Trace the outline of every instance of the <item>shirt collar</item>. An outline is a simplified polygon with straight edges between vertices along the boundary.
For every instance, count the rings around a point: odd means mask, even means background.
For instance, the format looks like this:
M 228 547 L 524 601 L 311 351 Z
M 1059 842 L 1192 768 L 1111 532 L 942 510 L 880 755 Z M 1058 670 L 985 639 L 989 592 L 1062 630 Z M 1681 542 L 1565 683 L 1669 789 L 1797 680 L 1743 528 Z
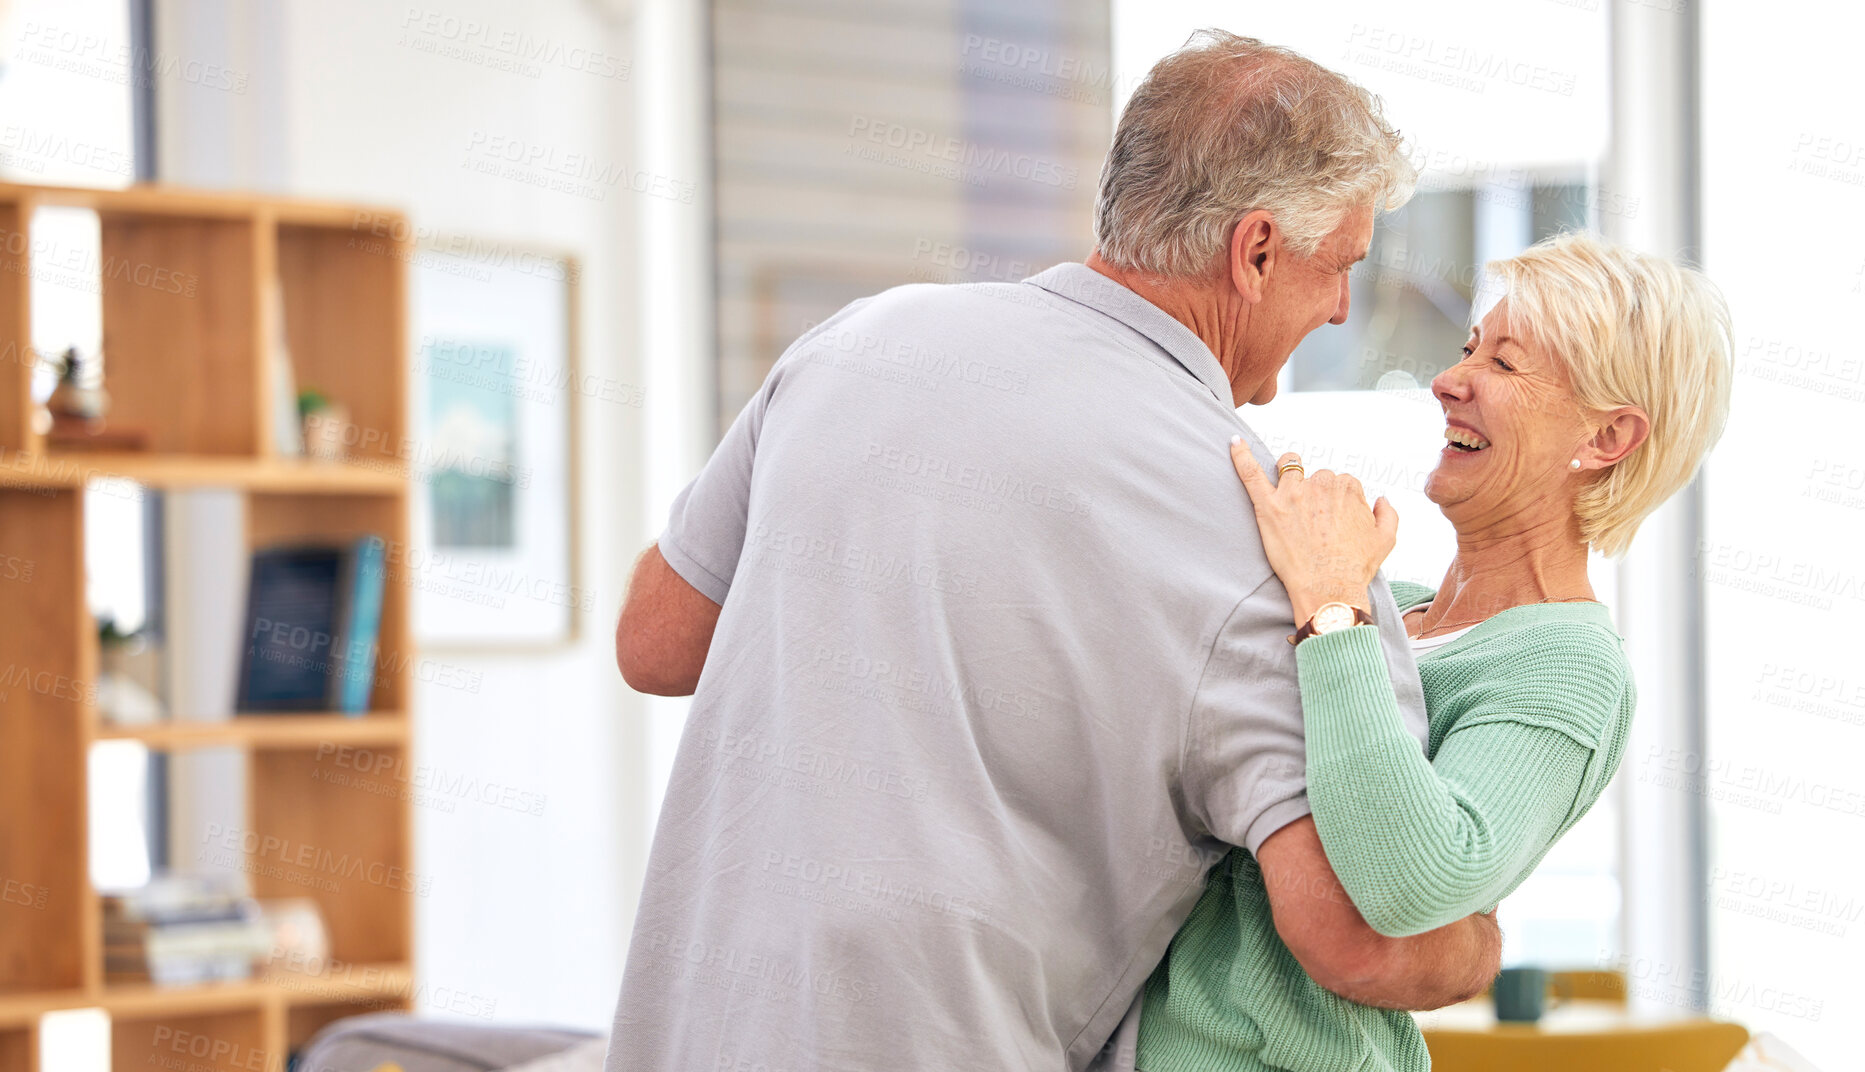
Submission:
M 1220 364 L 1203 341 L 1185 325 L 1126 286 L 1079 262 L 1064 262 L 1022 281 L 1086 306 L 1121 323 L 1147 337 L 1208 388 L 1224 407 L 1235 409 L 1230 383 Z

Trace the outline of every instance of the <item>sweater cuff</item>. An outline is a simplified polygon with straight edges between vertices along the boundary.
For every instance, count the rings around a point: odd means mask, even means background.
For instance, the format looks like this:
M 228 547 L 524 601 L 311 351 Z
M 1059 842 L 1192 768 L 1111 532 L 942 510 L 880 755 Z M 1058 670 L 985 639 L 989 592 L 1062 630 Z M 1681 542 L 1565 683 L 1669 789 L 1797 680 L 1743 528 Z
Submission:
M 1399 714 L 1378 627 L 1371 625 L 1360 625 L 1308 638 L 1295 647 L 1310 765 L 1374 742 L 1402 742 L 1417 751 L 1419 742 L 1407 731 Z

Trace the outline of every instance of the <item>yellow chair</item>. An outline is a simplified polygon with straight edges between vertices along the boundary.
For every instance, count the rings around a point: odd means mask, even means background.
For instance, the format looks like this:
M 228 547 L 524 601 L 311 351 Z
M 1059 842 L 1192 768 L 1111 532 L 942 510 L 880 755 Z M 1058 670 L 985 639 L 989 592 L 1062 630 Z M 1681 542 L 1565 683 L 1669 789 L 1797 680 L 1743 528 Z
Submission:
M 1748 1041 L 1748 1031 L 1739 1025 L 1702 1020 L 1607 1028 L 1590 1031 L 1546 1031 L 1531 1025 L 1499 1024 L 1488 1030 L 1426 1030 L 1425 1039 L 1431 1055 L 1433 1072 L 1720 1072 Z
M 1608 1001 L 1623 1005 L 1627 1002 L 1627 984 L 1625 975 L 1621 972 L 1609 970 L 1580 970 L 1576 971 L 1555 971 L 1550 973 L 1550 997 L 1566 1000 Z

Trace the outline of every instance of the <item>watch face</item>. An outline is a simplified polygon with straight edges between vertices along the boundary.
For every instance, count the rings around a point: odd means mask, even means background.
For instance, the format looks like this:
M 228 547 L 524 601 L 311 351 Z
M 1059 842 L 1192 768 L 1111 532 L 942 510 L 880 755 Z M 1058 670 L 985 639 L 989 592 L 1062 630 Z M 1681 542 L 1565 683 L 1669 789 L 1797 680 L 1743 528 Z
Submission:
M 1314 631 L 1318 634 L 1326 633 L 1349 627 L 1355 624 L 1356 618 L 1353 608 L 1344 604 L 1336 603 L 1324 606 L 1317 611 L 1314 617 Z

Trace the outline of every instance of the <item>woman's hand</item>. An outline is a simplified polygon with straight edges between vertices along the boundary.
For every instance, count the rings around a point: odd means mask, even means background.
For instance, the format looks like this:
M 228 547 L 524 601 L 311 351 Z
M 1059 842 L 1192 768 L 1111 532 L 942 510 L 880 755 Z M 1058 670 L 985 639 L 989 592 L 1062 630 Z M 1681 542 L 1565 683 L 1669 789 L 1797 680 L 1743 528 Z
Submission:
M 1322 470 L 1306 475 L 1299 469 L 1285 470 L 1278 484 L 1272 484 L 1241 437 L 1233 437 L 1230 448 L 1234 467 L 1252 500 L 1267 559 L 1288 591 L 1297 625 L 1308 620 L 1320 606 L 1333 601 L 1364 607 L 1367 590 L 1379 568 L 1396 544 L 1398 513 L 1383 496 L 1369 510 L 1361 484 L 1353 476 Z M 1278 466 L 1299 465 L 1299 457 L 1291 452 L 1278 460 Z

